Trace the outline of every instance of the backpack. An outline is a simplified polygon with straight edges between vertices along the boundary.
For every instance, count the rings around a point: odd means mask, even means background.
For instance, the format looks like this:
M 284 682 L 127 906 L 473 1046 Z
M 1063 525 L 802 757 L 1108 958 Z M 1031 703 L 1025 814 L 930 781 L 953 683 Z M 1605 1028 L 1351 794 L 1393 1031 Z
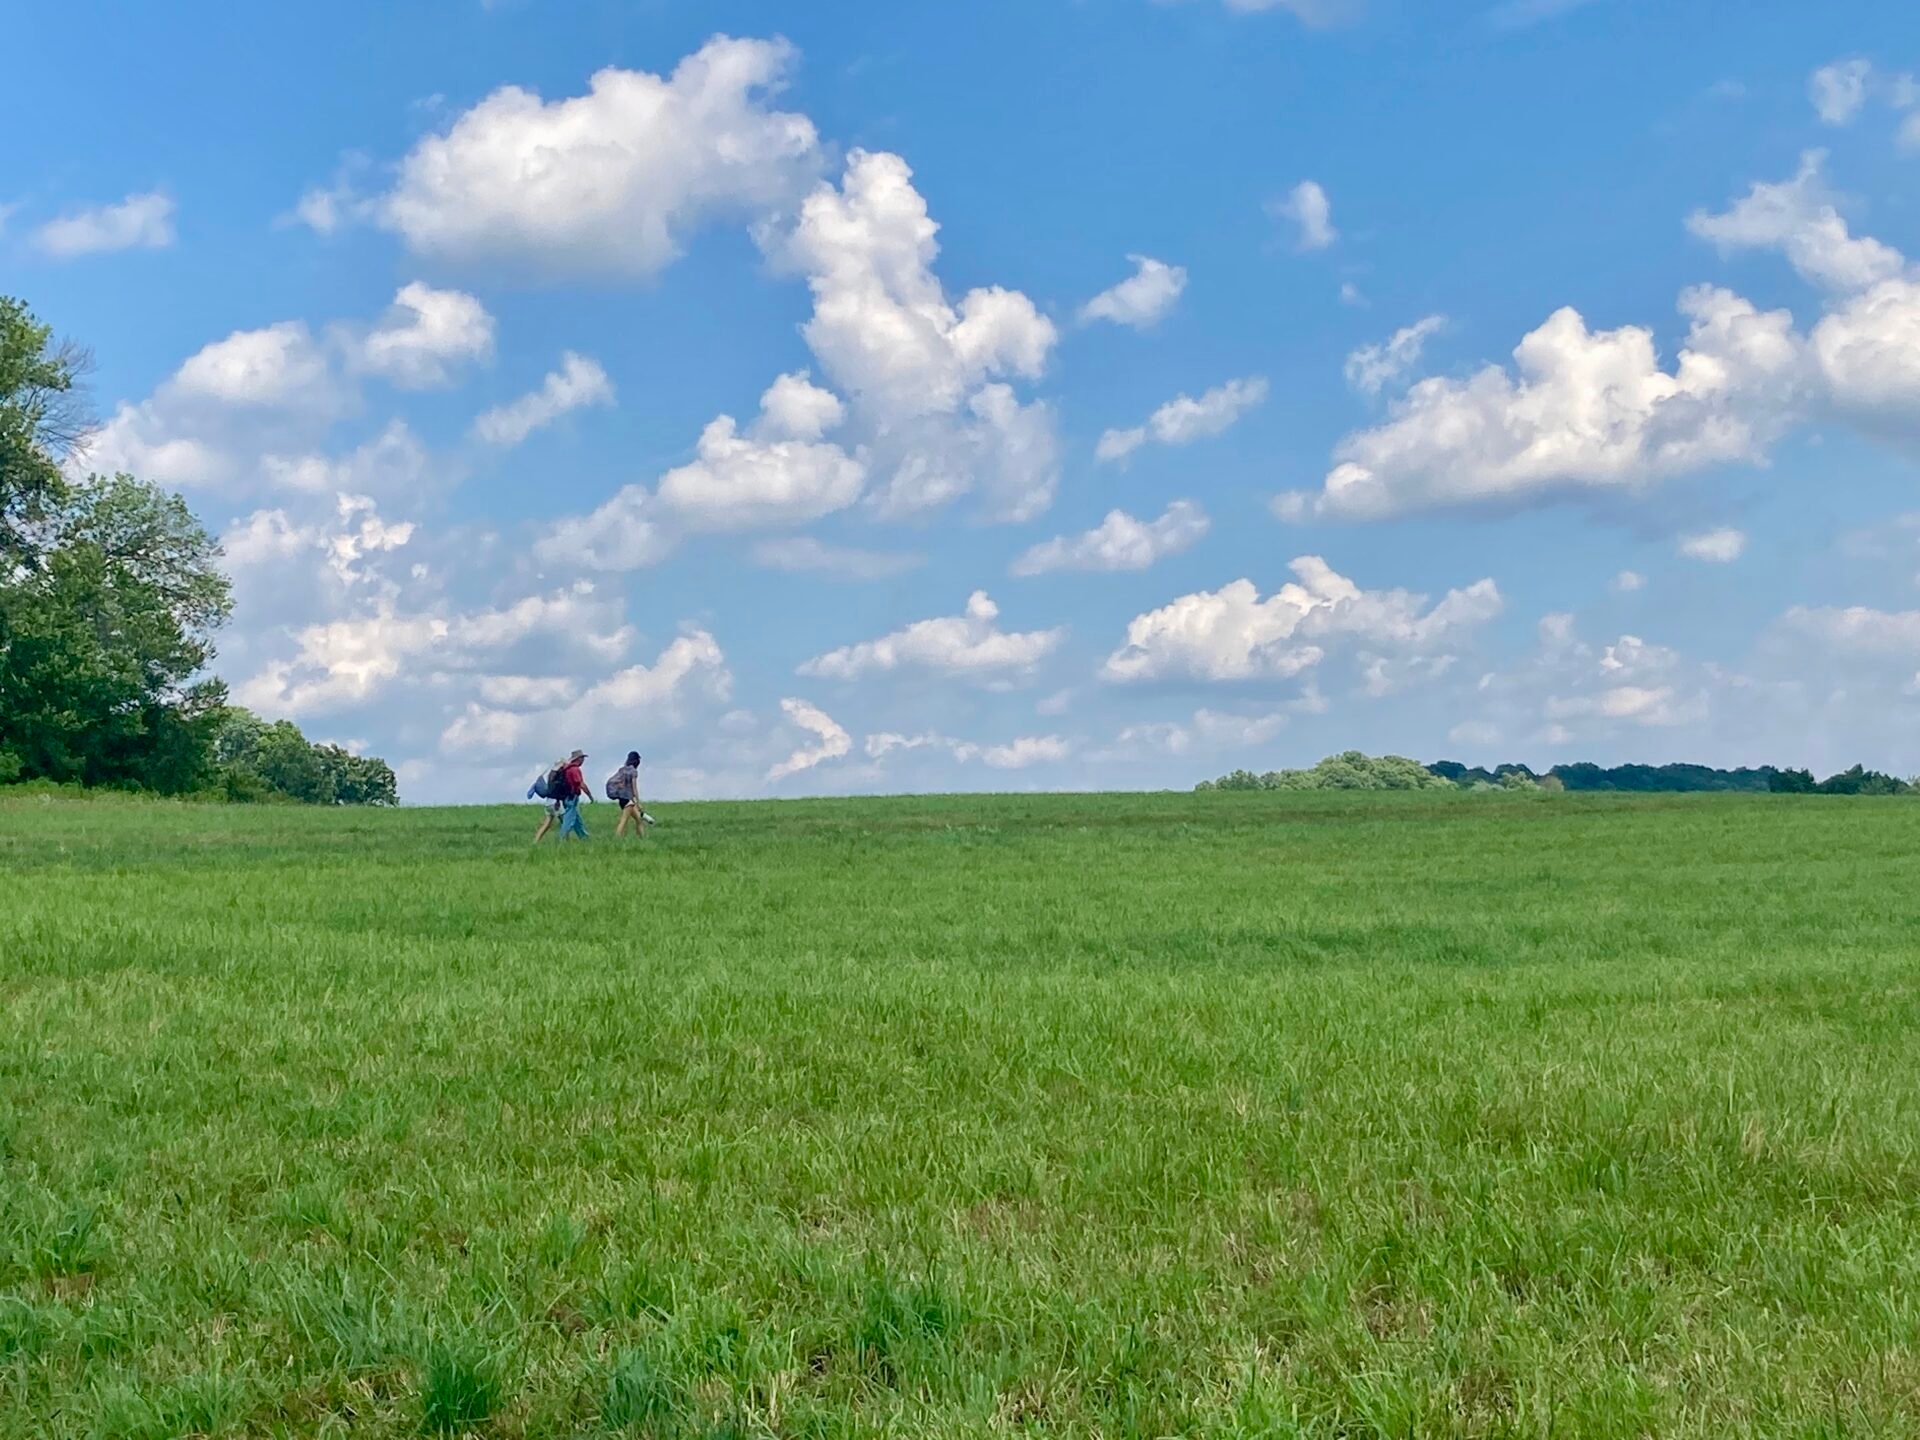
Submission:
M 607 778 L 603 791 L 609 799 L 625 801 L 630 801 L 634 798 L 633 771 L 628 767 L 623 766 Z
M 563 801 L 571 797 L 572 791 L 566 777 L 566 764 L 558 763 L 535 780 L 532 791 L 538 798 Z

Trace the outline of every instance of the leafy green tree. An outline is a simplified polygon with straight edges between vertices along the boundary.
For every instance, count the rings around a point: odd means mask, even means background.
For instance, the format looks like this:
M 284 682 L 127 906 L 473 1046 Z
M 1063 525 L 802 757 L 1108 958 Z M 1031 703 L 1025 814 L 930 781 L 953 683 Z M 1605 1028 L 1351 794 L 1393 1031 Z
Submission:
M 1272 771 L 1257 777 L 1242 769 L 1211 783 L 1209 788 L 1220 790 L 1321 790 L 1344 789 L 1381 790 L 1432 790 L 1453 788 L 1450 782 L 1434 774 L 1417 761 L 1398 756 L 1370 757 L 1357 750 L 1326 758 L 1310 769 Z
M 0 770 L 19 778 L 180 792 L 205 783 L 209 745 L 226 695 L 218 680 L 196 679 L 214 654 L 212 635 L 230 612 L 230 586 L 217 567 L 218 547 L 179 498 L 125 475 L 64 487 L 39 501 L 38 553 L 0 587 Z
M 358 756 L 338 745 L 311 744 L 293 722 L 285 720 L 269 723 L 242 707 L 228 707 L 210 744 L 222 791 L 232 800 L 251 801 L 279 799 L 311 804 L 396 805 L 398 781 L 388 763 L 376 757 Z
M 40 323 L 20 300 L 0 295 L 0 571 L 36 561 L 38 549 L 33 533 L 65 491 L 61 465 L 83 439 L 89 425 L 76 387 L 88 357 L 74 346 L 55 344 L 50 327 Z
M 358 756 L 338 745 L 314 745 L 314 752 L 331 778 L 336 802 L 341 804 L 390 806 L 397 803 L 397 778 L 389 765 L 378 757 Z

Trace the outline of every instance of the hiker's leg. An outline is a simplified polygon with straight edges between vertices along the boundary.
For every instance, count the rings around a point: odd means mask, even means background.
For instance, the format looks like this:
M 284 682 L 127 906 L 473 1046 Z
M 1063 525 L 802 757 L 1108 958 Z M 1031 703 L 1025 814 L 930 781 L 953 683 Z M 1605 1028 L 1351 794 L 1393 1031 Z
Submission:
M 534 844 L 539 844 L 553 826 L 556 819 L 556 813 L 550 806 L 546 811 L 534 838 Z

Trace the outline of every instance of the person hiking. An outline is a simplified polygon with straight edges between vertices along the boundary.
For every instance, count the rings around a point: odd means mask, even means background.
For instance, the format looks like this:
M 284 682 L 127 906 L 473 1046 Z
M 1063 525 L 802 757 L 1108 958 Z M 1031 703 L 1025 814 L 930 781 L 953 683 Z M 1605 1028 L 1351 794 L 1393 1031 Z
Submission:
M 631 820 L 636 835 L 644 840 L 650 819 L 641 808 L 638 795 L 638 772 L 641 761 L 640 752 L 630 751 L 622 767 L 609 776 L 603 788 L 608 800 L 618 802 L 621 808 L 615 831 L 616 838 L 623 837 Z
M 566 761 L 557 763 L 547 777 L 548 811 L 534 837 L 534 844 L 538 844 L 558 820 L 562 841 L 573 836 L 585 841 L 588 837 L 577 808 L 582 797 L 592 802 L 593 798 L 584 778 L 580 763 L 588 757 L 586 751 L 575 749 Z

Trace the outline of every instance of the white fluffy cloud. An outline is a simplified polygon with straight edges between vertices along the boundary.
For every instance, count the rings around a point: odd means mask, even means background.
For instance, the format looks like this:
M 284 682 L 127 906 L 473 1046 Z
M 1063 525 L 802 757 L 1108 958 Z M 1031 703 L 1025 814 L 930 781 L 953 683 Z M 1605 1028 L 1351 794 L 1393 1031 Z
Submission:
M 863 460 L 818 437 L 841 422 L 844 411 L 837 398 L 798 373 L 780 376 L 762 396 L 760 418 L 743 434 L 733 416 L 720 415 L 702 432 L 695 461 L 667 472 L 652 492 L 640 484 L 626 487 L 591 513 L 559 521 L 536 543 L 535 556 L 550 564 L 579 563 L 603 570 L 624 571 L 655 563 L 669 553 L 683 535 L 794 527 L 848 507 L 859 498 L 867 476 Z
M 128 471 L 150 481 L 184 489 L 248 489 L 278 483 L 283 478 L 274 457 L 306 453 L 319 441 L 345 404 L 346 393 L 328 353 L 303 322 L 291 321 L 232 334 L 194 353 L 143 402 L 122 403 L 70 461 L 73 470 Z
M 1030 548 L 1011 565 L 1012 573 L 1022 577 L 1064 570 L 1093 571 L 1135 571 L 1149 568 L 1160 559 L 1189 549 L 1207 535 L 1211 522 L 1196 503 L 1183 500 L 1173 502 L 1158 520 L 1144 522 L 1118 509 L 1109 512 L 1100 525 L 1077 536 L 1062 536 Z
M 303 321 L 287 321 L 259 329 L 235 332 L 222 340 L 208 344 L 185 361 L 168 384 L 177 395 L 238 406 L 282 406 L 332 402 L 334 386 L 326 354 Z
M 592 405 L 612 405 L 616 391 L 600 364 L 591 358 L 570 351 L 563 354 L 559 370 L 549 373 L 539 388 L 507 404 L 484 412 L 474 421 L 474 434 L 486 443 L 504 447 L 518 445 L 534 432 L 573 410 Z
M 425 389 L 448 385 L 461 365 L 490 359 L 495 345 L 495 320 L 475 297 L 459 290 L 438 290 L 416 281 L 401 288 L 388 315 L 359 342 L 356 359 L 360 367 L 407 389 Z
M 1795 177 L 1783 182 L 1755 182 L 1747 194 L 1723 214 L 1694 213 L 1687 222 L 1691 232 L 1725 250 L 1759 248 L 1780 250 L 1799 273 L 1817 284 L 1839 291 L 1857 290 L 1900 275 L 1905 265 L 1899 252 L 1869 237 L 1854 237 L 1826 190 L 1823 173 L 1825 152 L 1808 151 Z
M 1419 364 L 1426 342 L 1446 326 L 1445 316 L 1431 315 L 1398 330 L 1385 342 L 1357 348 L 1346 357 L 1345 374 L 1349 385 L 1362 394 L 1374 396 L 1397 382 Z
M 480 676 L 472 683 L 495 702 L 470 701 L 441 731 L 440 750 L 472 761 L 512 757 L 535 761 L 578 741 L 572 737 L 615 736 L 642 726 L 649 734 L 662 735 L 682 726 L 695 711 L 711 713 L 731 697 L 732 678 L 721 647 L 710 633 L 693 627 L 669 643 L 651 664 L 627 664 L 573 694 L 567 685 L 520 676 Z M 620 750 L 632 742 L 614 740 Z M 616 651 L 625 649 L 624 636 Z
M 1267 208 L 1272 217 L 1292 223 L 1297 229 L 1297 248 L 1304 252 L 1328 249 L 1337 240 L 1339 232 L 1331 223 L 1331 202 L 1323 187 L 1314 180 L 1305 180 L 1296 185 L 1286 198 L 1270 201 Z
M 1039 376 L 1057 336 L 1054 327 L 1023 294 L 997 287 L 974 289 L 953 306 L 930 268 L 938 252 L 936 226 L 904 160 L 892 154 L 854 150 L 839 185 L 823 184 L 806 198 L 793 230 L 768 242 L 778 258 L 804 272 L 814 295 L 814 313 L 803 329 L 808 342 L 836 387 L 893 419 L 956 411 L 974 387 L 991 376 Z
M 1512 506 L 1600 493 L 1639 494 L 1677 476 L 1728 463 L 1764 464 L 1775 442 L 1796 425 L 1837 414 L 1871 432 L 1910 441 L 1920 430 L 1920 278 L 1899 252 L 1871 237 L 1855 236 L 1824 187 L 1822 153 L 1815 151 L 1789 181 L 1756 184 L 1723 214 L 1693 214 L 1689 229 L 1725 249 L 1775 249 L 1828 293 L 1823 317 L 1804 335 L 1786 311 L 1763 312 L 1724 288 L 1695 286 L 1679 298 L 1691 326 L 1672 369 L 1661 366 L 1651 331 L 1638 325 L 1594 333 L 1573 309 L 1560 309 L 1516 348 L 1514 370 L 1489 365 L 1467 379 L 1428 378 L 1391 405 L 1386 423 L 1345 437 L 1320 492 L 1278 496 L 1274 511 L 1286 520 L 1317 516 L 1365 520 L 1445 507 Z M 1895 88 L 1895 103 L 1920 104 L 1918 85 Z
M 1102 320 L 1140 330 L 1152 329 L 1172 310 L 1187 285 L 1188 273 L 1185 268 L 1143 255 L 1128 256 L 1137 268 L 1134 274 L 1093 298 L 1081 308 L 1080 317 L 1083 322 Z
M 1254 376 L 1236 379 L 1209 390 L 1196 399 L 1183 393 L 1157 408 L 1143 426 L 1105 431 L 1096 446 L 1096 458 L 1103 462 L 1123 460 L 1151 439 L 1167 445 L 1180 446 L 1223 433 L 1248 411 L 1264 403 L 1269 391 L 1265 377 Z
M 791 723 L 817 737 L 813 743 L 801 746 L 785 759 L 771 767 L 766 779 L 771 783 L 847 755 L 853 748 L 852 738 L 846 730 L 817 706 L 800 699 L 787 698 L 780 701 L 782 711 Z
M 1618 572 L 1611 583 L 1611 587 L 1616 593 L 1627 594 L 1637 592 L 1645 587 L 1646 577 L 1638 572 L 1627 569 Z
M 763 408 L 764 431 L 741 436 L 732 417 L 723 415 L 710 423 L 700 438 L 697 460 L 662 476 L 656 496 L 661 506 L 690 531 L 724 531 L 771 528 L 803 524 L 849 506 L 859 498 L 866 479 L 864 464 L 835 445 L 781 434 L 772 408 Z
M 1295 578 L 1264 600 L 1251 580 L 1238 580 L 1217 591 L 1189 594 L 1129 622 L 1125 644 L 1107 658 L 1102 678 L 1120 683 L 1180 679 L 1223 681 L 1290 678 L 1319 664 L 1331 644 L 1346 643 L 1407 656 L 1430 657 L 1501 612 L 1502 598 L 1490 578 L 1451 592 L 1430 607 L 1425 596 L 1401 590 L 1366 592 L 1317 557 L 1308 555 L 1291 562 Z
M 1692 325 L 1673 372 L 1660 367 L 1651 332 L 1638 326 L 1594 333 L 1574 309 L 1561 309 L 1515 348 L 1515 373 L 1491 365 L 1465 379 L 1430 377 L 1394 404 L 1384 425 L 1349 435 L 1336 450 L 1336 464 L 1318 495 L 1282 497 L 1277 507 L 1284 519 L 1314 514 L 1361 520 L 1453 505 L 1524 502 L 1548 496 L 1641 489 L 1672 475 L 1727 461 L 1764 459 L 1769 443 L 1790 423 L 1800 381 L 1801 345 L 1786 311 L 1762 312 L 1726 290 L 1702 287 L 1685 292 L 1680 307 Z
M 169 486 L 240 493 L 262 490 L 365 493 L 385 498 L 428 482 L 427 455 L 404 421 L 395 419 L 349 455 L 329 455 L 333 428 L 362 409 L 361 377 L 378 375 L 405 389 L 445 385 L 466 365 L 491 355 L 495 322 L 474 297 L 415 283 L 401 288 L 387 314 L 377 324 L 333 323 L 316 331 L 297 319 L 233 332 L 193 353 L 142 402 L 122 402 L 72 461 L 74 470 L 125 470 Z M 444 484 L 458 475 L 444 463 L 435 475 Z
M 905 162 L 897 155 L 854 150 L 838 185 L 822 184 L 804 201 L 795 224 L 766 232 L 762 241 L 775 261 L 806 275 L 815 306 L 803 332 L 827 379 L 850 404 L 852 425 L 880 482 L 872 495 L 874 507 L 891 519 L 921 514 L 971 493 L 978 494 L 988 519 L 1027 520 L 1050 504 L 1059 474 L 1051 408 L 1018 400 L 1012 382 L 1041 376 L 1058 333 L 1025 294 L 1000 287 L 980 287 L 951 303 L 931 267 L 938 254 L 936 226 Z
M 1747 535 L 1739 529 L 1724 527 L 1680 538 L 1677 552 L 1684 557 L 1714 564 L 1726 564 L 1737 560 L 1744 554 L 1747 543 Z
M 1830 400 L 1841 410 L 1878 426 L 1892 426 L 1910 435 L 1920 424 L 1920 280 L 1901 278 L 1884 281 L 1851 298 L 1820 321 L 1811 334 L 1811 347 Z
M 161 191 L 130 195 L 119 203 L 74 212 L 49 221 L 36 230 L 34 240 L 46 254 L 61 259 L 133 249 L 156 249 L 170 247 L 175 241 L 175 202 Z
M 1703 725 L 1715 711 L 1715 698 L 1743 696 L 1742 708 L 1765 710 L 1766 704 L 1745 677 L 1691 662 L 1672 649 L 1627 633 L 1599 649 L 1580 638 L 1572 615 L 1552 614 L 1538 622 L 1539 649 L 1507 669 L 1484 674 L 1460 703 L 1471 713 L 1455 727 L 1456 738 L 1486 751 L 1501 747 L 1540 747 L 1564 752 L 1568 747 L 1620 743 L 1644 757 L 1647 731 L 1671 731 Z
M 374 500 L 368 496 L 339 491 L 333 498 L 333 515 L 317 519 L 298 518 L 285 507 L 257 510 L 230 525 L 219 537 L 227 569 L 245 587 L 257 577 L 261 583 L 284 587 L 302 559 L 321 558 L 325 577 L 346 588 L 369 581 L 362 564 L 368 557 L 397 550 L 409 543 L 417 528 L 413 521 L 384 521 Z
M 1815 70 L 1809 80 L 1809 97 L 1821 121 L 1830 126 L 1843 127 L 1851 123 L 1864 105 L 1871 68 L 1867 60 L 1855 58 L 1832 63 Z
M 577 274 L 646 277 L 670 264 L 693 231 L 718 220 L 750 221 L 791 201 L 818 172 L 821 158 L 818 134 L 806 116 L 770 109 L 766 101 L 781 88 L 796 56 L 786 42 L 715 37 L 666 76 L 611 67 L 593 75 L 587 94 L 549 102 L 520 87 L 501 88 L 458 117 L 445 133 L 426 137 L 401 161 L 393 190 L 365 204 L 345 204 L 333 192 L 314 192 L 299 207 L 305 219 L 335 223 L 348 207 L 395 231 L 414 252 L 460 262 L 502 262 L 550 276 Z
M 1029 675 L 1066 638 L 1064 628 L 1024 632 L 1001 631 L 996 624 L 1000 608 L 983 592 L 976 592 L 969 598 L 963 615 L 919 621 L 877 639 L 848 646 L 815 657 L 798 667 L 800 675 L 844 681 L 909 667 L 944 675 L 992 679 L 1013 679 Z
M 300 715 L 325 712 L 369 700 L 406 672 L 417 670 L 481 673 L 518 660 L 555 665 L 569 658 L 600 667 L 620 657 L 633 636 L 613 604 L 597 596 L 592 583 L 583 581 L 563 591 L 525 597 L 501 608 L 406 611 L 384 604 L 373 613 L 341 617 L 296 629 L 296 654 L 269 663 L 235 690 L 242 703 L 275 714 Z

